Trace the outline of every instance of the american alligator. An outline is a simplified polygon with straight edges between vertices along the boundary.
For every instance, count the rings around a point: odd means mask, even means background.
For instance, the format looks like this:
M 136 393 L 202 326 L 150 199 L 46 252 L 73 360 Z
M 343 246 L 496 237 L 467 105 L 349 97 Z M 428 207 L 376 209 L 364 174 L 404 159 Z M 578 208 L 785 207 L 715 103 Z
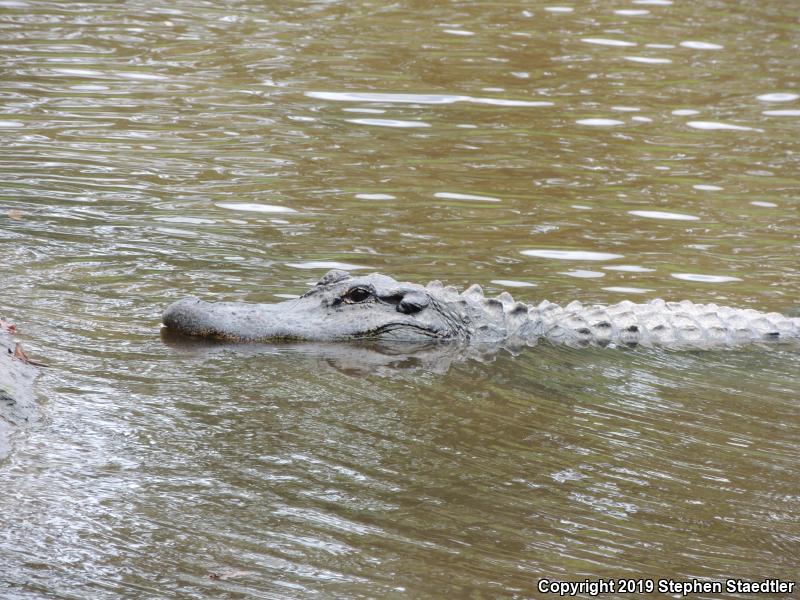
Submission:
M 495 298 L 486 298 L 477 284 L 460 293 L 454 288 L 433 280 L 426 286 L 402 282 L 378 273 L 355 277 L 341 270 L 331 270 L 300 298 L 274 304 L 257 304 L 237 302 L 211 303 L 192 297 L 172 303 L 163 314 L 163 324 L 167 329 L 184 334 L 235 341 L 298 340 L 316 341 L 371 340 L 390 342 L 460 341 L 480 345 L 502 344 L 508 347 L 534 345 L 540 340 L 576 346 L 600 345 L 660 347 L 682 349 L 700 349 L 737 346 L 755 342 L 800 342 L 800 320 L 777 313 L 693 303 L 656 300 L 639 304 L 627 301 L 608 306 L 588 305 L 576 301 L 563 306 L 544 301 L 534 306 L 516 301 L 505 291 Z

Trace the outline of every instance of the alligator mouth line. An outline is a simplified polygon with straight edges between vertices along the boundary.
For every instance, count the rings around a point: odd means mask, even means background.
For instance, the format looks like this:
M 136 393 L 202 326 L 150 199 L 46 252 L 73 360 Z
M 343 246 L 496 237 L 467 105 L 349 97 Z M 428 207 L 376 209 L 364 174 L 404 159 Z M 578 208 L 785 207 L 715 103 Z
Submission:
M 421 337 L 438 340 L 446 339 L 440 333 L 412 323 L 389 323 L 365 332 L 357 337 L 357 339 L 385 339 L 392 340 L 394 332 L 403 331 L 413 331 Z M 417 340 L 407 340 L 412 342 Z

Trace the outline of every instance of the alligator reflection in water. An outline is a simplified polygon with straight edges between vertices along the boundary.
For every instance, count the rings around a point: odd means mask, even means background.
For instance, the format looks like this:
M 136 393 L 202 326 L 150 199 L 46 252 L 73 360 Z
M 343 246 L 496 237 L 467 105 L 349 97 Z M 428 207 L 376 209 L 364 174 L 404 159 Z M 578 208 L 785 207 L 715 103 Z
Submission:
M 290 353 L 296 353 L 315 360 L 320 364 L 345 374 L 354 375 L 377 375 L 383 377 L 396 377 L 405 372 L 421 371 L 442 374 L 446 373 L 454 364 L 468 360 L 491 362 L 503 347 L 499 345 L 470 345 L 458 342 L 442 343 L 436 341 L 400 342 L 373 340 L 358 340 L 347 343 L 321 342 L 305 342 L 299 343 L 283 342 L 244 344 L 221 340 L 185 336 L 164 327 L 161 331 L 161 340 L 172 349 L 192 355 L 212 356 L 233 351 L 239 356 L 244 357 Z
M 461 294 L 435 280 L 426 286 L 400 282 L 381 274 L 353 277 L 344 271 L 332 270 L 299 299 L 276 304 L 210 303 L 191 297 L 174 303 L 164 311 L 163 323 L 169 330 L 190 335 L 237 341 L 302 340 L 312 341 L 371 340 L 412 343 L 439 341 L 453 341 L 476 346 L 492 345 L 514 348 L 535 344 L 542 340 L 573 346 L 606 345 L 661 347 L 672 349 L 707 349 L 768 342 L 797 342 L 800 337 L 800 319 L 772 313 L 702 304 L 656 300 L 641 305 L 626 301 L 611 306 L 589 305 L 573 302 L 564 307 L 545 301 L 534 307 L 516 301 L 506 291 L 495 298 L 485 298 L 480 287 L 475 284 Z

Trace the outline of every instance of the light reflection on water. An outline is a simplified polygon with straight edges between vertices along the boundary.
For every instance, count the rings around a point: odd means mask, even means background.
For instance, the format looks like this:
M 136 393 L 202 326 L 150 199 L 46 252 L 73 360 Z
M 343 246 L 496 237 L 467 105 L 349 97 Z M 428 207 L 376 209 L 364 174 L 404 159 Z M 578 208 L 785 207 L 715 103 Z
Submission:
M 798 353 L 786 349 L 715 353 L 580 351 L 540 346 L 513 356 L 505 351 L 376 353 L 364 348 L 304 346 L 182 347 L 158 338 L 160 310 L 187 293 L 220 300 L 274 301 L 301 293 L 328 268 L 376 269 L 404 279 L 511 289 L 519 300 L 615 302 L 625 297 L 709 301 L 790 312 L 797 303 L 796 73 L 800 67 L 787 25 L 796 17 L 789 6 L 637 0 L 631 10 L 588 1 L 547 7 L 469 3 L 359 6 L 351 3 L 211 4 L 182 0 L 168 5 L 3 2 L 0 11 L 6 71 L 0 97 L 0 234 L 4 282 L 0 313 L 17 321 L 27 352 L 53 366 L 40 375 L 41 420 L 14 436 L 14 453 L 0 465 L 0 593 L 17 597 L 303 596 L 532 596 L 537 578 L 578 579 L 603 576 L 792 578 L 797 573 Z

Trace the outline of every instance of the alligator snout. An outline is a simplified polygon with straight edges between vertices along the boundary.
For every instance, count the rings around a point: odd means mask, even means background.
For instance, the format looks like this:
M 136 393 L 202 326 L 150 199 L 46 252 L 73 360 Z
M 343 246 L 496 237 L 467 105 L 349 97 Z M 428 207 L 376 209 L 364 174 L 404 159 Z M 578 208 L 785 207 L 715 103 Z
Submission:
M 169 329 L 179 332 L 191 335 L 207 335 L 211 328 L 207 318 L 207 312 L 202 310 L 202 307 L 207 304 L 198 298 L 192 296 L 174 302 L 166 308 L 162 316 L 162 323 Z

